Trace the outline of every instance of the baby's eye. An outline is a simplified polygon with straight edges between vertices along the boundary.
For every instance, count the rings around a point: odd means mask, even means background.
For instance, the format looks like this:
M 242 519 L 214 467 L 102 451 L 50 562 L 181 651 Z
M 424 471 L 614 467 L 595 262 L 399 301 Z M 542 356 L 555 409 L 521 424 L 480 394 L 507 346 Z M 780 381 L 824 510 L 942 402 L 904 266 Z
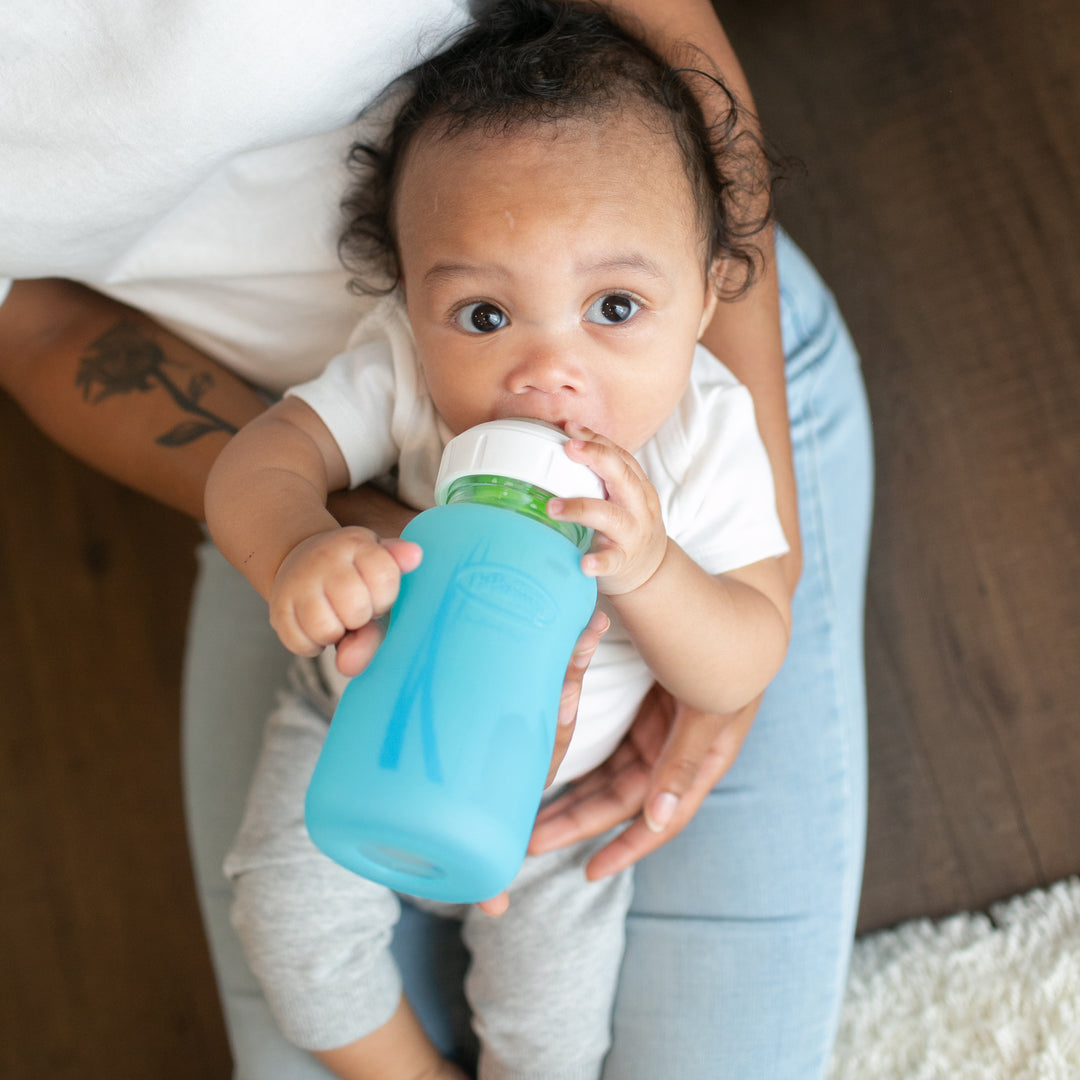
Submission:
M 585 313 L 585 319 L 591 322 L 610 325 L 623 323 L 630 319 L 640 308 L 639 304 L 628 296 L 621 294 L 612 294 L 603 297 L 594 302 Z
M 463 306 L 456 314 L 455 318 L 460 327 L 470 333 L 490 333 L 504 327 L 509 321 L 507 315 L 495 305 L 489 302 L 477 302 Z

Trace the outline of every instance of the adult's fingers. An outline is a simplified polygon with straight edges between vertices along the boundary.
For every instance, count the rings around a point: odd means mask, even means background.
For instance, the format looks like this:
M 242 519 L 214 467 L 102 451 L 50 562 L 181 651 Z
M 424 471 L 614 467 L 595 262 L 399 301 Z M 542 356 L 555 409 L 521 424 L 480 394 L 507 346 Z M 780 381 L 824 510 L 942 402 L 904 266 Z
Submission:
M 676 793 L 670 789 L 681 785 L 687 775 L 689 755 L 698 753 L 700 746 L 699 737 L 679 730 L 678 722 L 672 733 L 670 770 L 666 770 L 663 758 L 651 772 L 643 800 L 643 813 L 607 845 L 594 854 L 585 868 L 588 880 L 597 880 L 615 873 L 635 863 L 679 834 L 697 812 L 705 798 L 734 763 L 750 729 L 757 707 L 757 702 L 738 713 L 725 717 L 697 763 L 696 770 L 673 804 L 665 798 L 660 813 L 667 820 L 657 821 L 658 797 Z
M 555 741 L 545 787 L 551 784 L 564 758 L 572 737 L 575 726 L 583 679 L 600 639 L 611 625 L 607 615 L 597 609 L 593 613 L 589 621 L 577 640 L 568 665 L 561 692 Z
M 642 808 L 643 821 L 647 828 L 654 833 L 662 832 L 674 818 L 676 810 L 683 797 L 699 786 L 708 756 L 719 731 L 730 721 L 730 717 L 706 713 L 677 704 L 673 723 L 660 755 L 653 768 Z
M 736 758 L 756 713 L 756 703 L 729 717 L 712 717 L 676 704 L 667 693 L 655 687 L 642 706 L 626 739 L 609 759 L 540 812 L 530 842 L 529 852 L 539 854 L 600 834 L 630 820 L 631 824 L 593 856 L 586 872 L 593 881 L 632 864 L 679 833 Z M 674 795 L 674 803 L 660 796 Z
M 674 718 L 674 704 L 667 692 L 654 685 L 644 700 L 627 735 L 609 758 L 540 810 L 530 843 L 530 853 L 538 854 L 601 834 L 639 814 L 647 790 L 651 766 L 659 757 Z

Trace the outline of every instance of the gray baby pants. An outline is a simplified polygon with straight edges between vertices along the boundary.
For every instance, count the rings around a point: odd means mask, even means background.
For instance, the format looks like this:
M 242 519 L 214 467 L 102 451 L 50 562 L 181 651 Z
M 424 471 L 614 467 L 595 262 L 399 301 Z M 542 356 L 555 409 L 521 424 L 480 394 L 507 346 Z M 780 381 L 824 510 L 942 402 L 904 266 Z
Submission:
M 388 947 L 401 909 L 396 894 L 335 864 L 311 843 L 303 819 L 304 795 L 327 731 L 327 721 L 302 695 L 284 695 L 268 722 L 241 829 L 224 865 L 234 889 L 233 923 L 280 1028 L 289 1040 L 309 1050 L 343 1046 L 374 1031 L 392 1017 L 400 1001 L 403 986 Z M 624 923 L 631 892 L 630 871 L 591 884 L 584 878 L 584 863 L 606 841 L 606 836 L 540 856 L 529 856 L 510 888 L 510 909 L 500 918 L 491 918 L 474 907 L 413 900 L 417 905 L 460 921 L 471 959 L 464 987 L 480 1046 L 479 1080 L 596 1080 L 610 1042 L 610 1020 L 624 941 Z

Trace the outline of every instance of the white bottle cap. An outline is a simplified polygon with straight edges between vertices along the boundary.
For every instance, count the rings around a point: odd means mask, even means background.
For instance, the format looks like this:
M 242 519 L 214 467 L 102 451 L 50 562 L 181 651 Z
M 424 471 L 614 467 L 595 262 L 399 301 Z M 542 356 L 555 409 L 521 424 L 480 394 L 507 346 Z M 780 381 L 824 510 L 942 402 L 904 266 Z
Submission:
M 563 448 L 570 438 L 560 429 L 543 421 L 528 419 L 504 419 L 481 424 L 462 432 L 448 443 L 443 453 L 435 488 L 436 503 L 443 504 L 451 484 L 461 477 L 482 474 L 505 476 L 542 488 L 561 498 L 585 497 L 604 499 L 603 482 L 586 466 L 570 459 Z

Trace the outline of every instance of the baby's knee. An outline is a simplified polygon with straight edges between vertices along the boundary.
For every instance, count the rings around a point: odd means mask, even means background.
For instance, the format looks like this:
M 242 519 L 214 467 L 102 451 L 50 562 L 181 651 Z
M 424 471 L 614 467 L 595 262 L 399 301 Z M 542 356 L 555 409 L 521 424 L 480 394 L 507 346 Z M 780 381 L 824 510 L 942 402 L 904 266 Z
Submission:
M 401 979 L 390 953 L 390 942 L 400 909 L 395 894 L 345 871 L 323 873 L 320 868 L 305 864 L 298 867 L 271 866 L 240 873 L 233 878 L 234 899 L 230 916 L 249 964 L 283 1033 L 290 1041 L 309 1050 L 345 1045 L 387 1022 L 401 996 Z
M 401 909 L 394 893 L 332 864 L 313 865 L 314 860 L 294 866 L 271 865 L 245 871 L 234 876 L 231 921 L 250 958 L 268 959 L 300 971 L 310 965 L 324 970 L 326 956 L 345 951 L 357 958 L 388 948 Z

